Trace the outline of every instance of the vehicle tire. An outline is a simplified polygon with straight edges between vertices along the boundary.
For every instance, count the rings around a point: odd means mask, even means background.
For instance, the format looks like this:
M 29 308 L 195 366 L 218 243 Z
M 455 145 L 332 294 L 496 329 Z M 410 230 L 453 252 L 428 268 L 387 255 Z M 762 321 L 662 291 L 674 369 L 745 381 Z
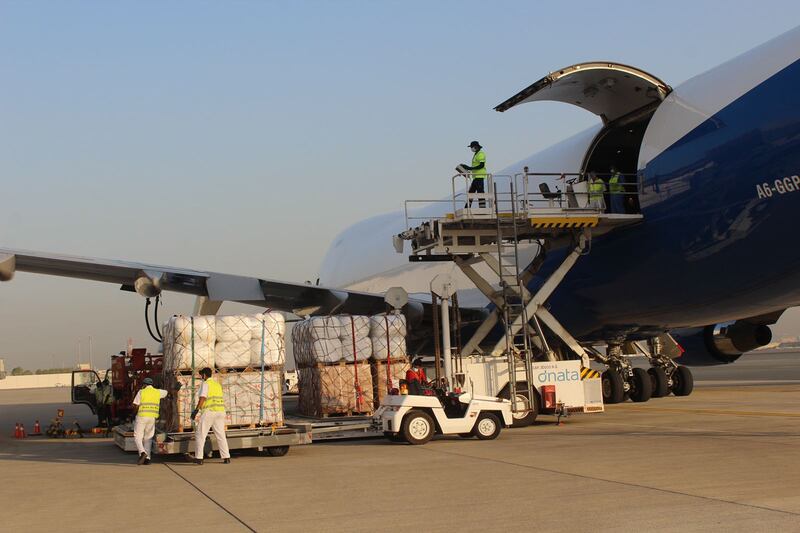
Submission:
M 289 451 L 290 446 L 277 446 L 275 447 L 270 447 L 266 448 L 267 455 L 274 457 L 278 457 L 285 456 Z
M 404 416 L 401 429 L 401 433 L 405 441 L 413 445 L 419 445 L 427 443 L 433 436 L 435 432 L 435 426 L 433 420 L 429 414 L 423 411 L 414 409 L 410 411 Z
M 392 442 L 403 442 L 404 440 L 403 436 L 399 433 L 395 433 L 386 431 L 388 432 L 383 432 L 385 438 L 386 438 Z
M 668 378 L 664 369 L 660 367 L 651 367 L 648 371 L 651 380 L 652 390 L 652 398 L 659 398 L 667 396 L 670 392 L 669 387 Z
M 693 377 L 689 369 L 684 366 L 679 366 L 672 372 L 672 382 L 671 391 L 676 396 L 689 396 L 693 390 Z
M 539 404 L 538 397 L 534 392 L 534 397 L 532 410 L 523 415 L 520 413 L 512 414 L 512 418 L 513 420 L 511 426 L 513 428 L 526 427 L 533 424 L 538 415 Z M 518 402 L 525 402 L 526 407 L 528 404 L 528 394 L 527 390 L 517 390 L 516 394 Z M 506 388 L 499 397 L 506 399 L 510 399 L 510 389 Z
M 502 425 L 498 417 L 492 413 L 481 413 L 476 421 L 471 434 L 481 440 L 493 440 L 499 435 L 502 429 Z
M 646 370 L 639 368 L 634 368 L 631 381 L 630 398 L 633 402 L 647 402 L 652 396 L 652 386 L 651 379 Z
M 601 376 L 602 384 L 603 400 L 605 404 L 614 404 L 622 402 L 625 394 L 623 381 L 621 376 L 616 370 L 608 369 Z

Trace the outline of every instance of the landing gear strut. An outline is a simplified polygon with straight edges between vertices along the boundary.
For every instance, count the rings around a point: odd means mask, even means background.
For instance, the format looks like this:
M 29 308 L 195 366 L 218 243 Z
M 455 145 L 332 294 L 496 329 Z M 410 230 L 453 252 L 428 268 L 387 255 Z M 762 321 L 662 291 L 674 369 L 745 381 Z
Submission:
M 677 365 L 673 359 L 664 354 L 662 339 L 658 337 L 654 337 L 648 340 L 649 358 L 652 368 L 648 370 L 653 388 L 653 397 L 660 397 L 667 396 L 670 392 L 677 396 L 688 396 L 693 390 L 693 377 L 690 370 L 686 366 Z
M 606 361 L 608 368 L 603 374 L 602 379 L 604 402 L 608 404 L 619 403 L 628 398 L 635 402 L 646 402 L 651 398 L 653 391 L 653 386 L 651 378 L 645 370 L 633 367 L 627 359 L 622 356 L 621 342 L 608 342 Z

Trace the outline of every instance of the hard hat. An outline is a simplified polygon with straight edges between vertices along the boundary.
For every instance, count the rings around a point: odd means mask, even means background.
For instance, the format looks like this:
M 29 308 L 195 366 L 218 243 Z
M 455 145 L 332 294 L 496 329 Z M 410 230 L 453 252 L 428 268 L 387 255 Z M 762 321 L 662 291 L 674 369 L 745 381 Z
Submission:
M 480 143 L 477 141 L 472 141 L 469 145 L 468 147 L 470 148 L 475 147 L 481 147 Z
M 147 377 L 143 379 L 143 384 L 146 385 L 153 385 L 153 379 L 149 377 Z

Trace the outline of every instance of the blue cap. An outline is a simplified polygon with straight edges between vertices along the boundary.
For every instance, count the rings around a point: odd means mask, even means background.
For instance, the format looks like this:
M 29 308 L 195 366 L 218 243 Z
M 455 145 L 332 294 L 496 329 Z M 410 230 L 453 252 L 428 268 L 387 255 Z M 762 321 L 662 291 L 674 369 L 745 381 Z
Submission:
M 153 385 L 153 379 L 149 377 L 145 377 L 147 378 L 144 378 L 143 383 L 145 385 Z

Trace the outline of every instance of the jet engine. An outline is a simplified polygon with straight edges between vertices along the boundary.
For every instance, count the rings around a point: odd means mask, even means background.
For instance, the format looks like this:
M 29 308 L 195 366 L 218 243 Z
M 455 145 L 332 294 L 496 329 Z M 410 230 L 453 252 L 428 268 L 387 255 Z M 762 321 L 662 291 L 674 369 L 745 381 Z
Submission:
M 768 325 L 757 324 L 743 320 L 738 321 L 712 325 L 701 328 L 678 330 L 671 332 L 673 336 L 686 351 L 680 358 L 680 364 L 695 366 L 707 366 L 732 363 L 738 359 L 743 353 L 766 345 L 772 341 L 772 332 Z

